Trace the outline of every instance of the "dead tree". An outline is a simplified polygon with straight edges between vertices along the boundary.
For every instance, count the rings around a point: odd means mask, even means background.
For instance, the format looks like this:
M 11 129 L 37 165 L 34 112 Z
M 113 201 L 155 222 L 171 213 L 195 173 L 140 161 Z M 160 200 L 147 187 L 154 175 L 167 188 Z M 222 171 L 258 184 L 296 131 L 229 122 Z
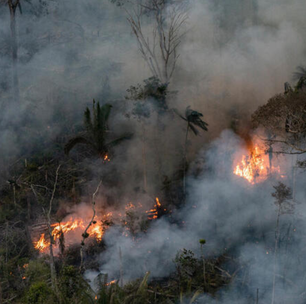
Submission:
M 46 212 L 47 223 L 50 240 L 50 247 L 49 245 L 50 253 L 50 264 L 51 278 L 52 286 L 54 290 L 56 293 L 57 297 L 59 297 L 59 293 L 58 289 L 56 272 L 55 265 L 53 250 L 54 238 L 52 233 L 51 220 L 52 203 L 53 203 L 55 193 L 58 181 L 59 170 L 61 166 L 60 164 L 57 168 L 56 173 L 55 180 L 53 188 L 51 197 L 49 203 L 49 207 L 48 212 Z
M 82 233 L 82 238 L 80 252 L 81 261 L 80 262 L 80 272 L 83 272 L 84 268 L 83 263 L 83 254 L 85 243 L 85 239 L 88 238 L 89 234 L 87 232 L 91 225 L 93 224 L 95 216 L 96 216 L 95 203 L 95 197 L 98 192 L 100 187 L 102 183 L 102 181 L 100 181 L 95 191 L 92 196 L 92 204 L 93 214 L 91 219 L 83 234 Z
M 166 0 L 147 0 L 145 4 L 137 3 L 136 8 L 131 12 L 127 10 L 128 17 L 127 19 L 135 36 L 137 39 L 139 49 L 152 74 L 164 83 L 168 83 L 172 77 L 179 57 L 178 48 L 185 32 L 182 32 L 183 27 L 188 17 L 187 10 L 182 4 L 178 3 L 170 5 L 167 5 Z M 142 20 L 142 16 L 145 14 L 154 16 L 154 24 L 153 31 L 149 34 L 146 33 Z
M 21 7 L 20 0 L 0 0 L 0 4 L 3 4 L 8 5 L 10 14 L 10 19 L 11 41 L 11 47 L 13 78 L 13 92 L 14 100 L 15 102 L 19 102 L 19 87 L 18 70 L 17 66 L 18 62 L 18 44 L 17 40 L 16 23 L 16 11 L 18 8 L 21 14 Z
M 274 255 L 273 270 L 273 274 L 272 293 L 271 304 L 274 304 L 275 300 L 276 273 L 277 256 L 279 244 L 280 234 L 280 219 L 281 215 L 286 214 L 292 214 L 294 210 L 294 205 L 292 201 L 290 201 L 290 199 L 292 195 L 291 189 L 282 183 L 280 183 L 276 186 L 274 186 L 275 192 L 271 194 L 275 199 L 274 205 L 275 204 L 277 208 L 277 215 L 275 231 L 275 236 Z

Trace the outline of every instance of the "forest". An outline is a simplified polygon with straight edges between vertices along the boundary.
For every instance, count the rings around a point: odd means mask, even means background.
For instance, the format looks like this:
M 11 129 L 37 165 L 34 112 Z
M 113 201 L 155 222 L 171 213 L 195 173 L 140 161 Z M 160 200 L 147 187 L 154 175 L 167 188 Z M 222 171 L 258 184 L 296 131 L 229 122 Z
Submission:
M 304 0 L 54 0 L 0 0 L 0 304 L 95 304 L 306 304 L 306 188 L 306 35 L 306 5 Z

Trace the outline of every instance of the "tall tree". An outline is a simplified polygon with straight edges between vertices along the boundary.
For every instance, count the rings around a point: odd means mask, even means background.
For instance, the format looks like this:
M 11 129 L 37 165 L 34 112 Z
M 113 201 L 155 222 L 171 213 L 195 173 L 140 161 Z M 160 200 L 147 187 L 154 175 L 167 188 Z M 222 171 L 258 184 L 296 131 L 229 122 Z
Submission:
M 187 146 L 189 129 L 191 129 L 194 134 L 198 136 L 199 132 L 196 127 L 198 127 L 205 131 L 208 131 L 208 124 L 204 121 L 202 120 L 203 114 L 197 111 L 193 110 L 188 106 L 185 111 L 185 117 L 181 115 L 175 110 L 175 111 L 183 120 L 187 122 L 187 126 L 186 133 L 184 149 L 184 173 L 183 184 L 184 194 L 186 191 L 186 176 L 187 156 Z
M 18 8 L 21 14 L 22 13 L 20 0 L 0 0 L 0 4 L 3 4 L 8 6 L 9 8 L 10 16 L 10 20 L 11 42 L 11 52 L 12 60 L 13 82 L 13 98 L 15 102 L 19 102 L 19 88 L 18 69 L 17 64 L 18 66 L 18 43 L 17 39 L 16 22 L 16 12 Z
M 179 57 L 178 48 L 185 33 L 182 30 L 185 23 L 188 17 L 186 7 L 179 1 L 155 0 L 148 0 L 144 1 L 137 1 L 136 8 L 133 12 L 127 11 L 128 15 L 127 19 L 138 42 L 139 49 L 153 76 L 157 77 L 164 83 L 168 83 L 172 77 Z M 145 15 L 154 17 L 154 23 L 152 32 L 148 35 L 147 35 L 141 18 Z

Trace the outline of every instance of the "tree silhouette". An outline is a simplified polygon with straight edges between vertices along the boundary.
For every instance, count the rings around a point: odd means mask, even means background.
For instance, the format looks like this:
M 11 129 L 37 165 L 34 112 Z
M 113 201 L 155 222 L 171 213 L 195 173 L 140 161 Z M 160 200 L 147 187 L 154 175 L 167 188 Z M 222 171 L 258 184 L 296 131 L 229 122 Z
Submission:
M 208 123 L 207 123 L 200 118 L 203 117 L 203 114 L 197 111 L 193 110 L 188 106 L 185 111 L 185 117 L 178 113 L 177 110 L 174 110 L 183 120 L 187 122 L 187 127 L 185 140 L 184 157 L 184 173 L 183 186 L 184 192 L 185 194 L 186 182 L 186 173 L 187 153 L 187 144 L 189 129 L 191 129 L 196 136 L 200 133 L 199 132 L 196 127 L 198 127 L 205 131 L 208 131 Z
M 109 134 L 108 121 L 111 110 L 112 106 L 113 105 L 107 104 L 100 106 L 99 102 L 96 103 L 93 99 L 93 105 L 92 114 L 88 106 L 84 113 L 84 120 L 85 132 L 69 140 L 67 144 L 65 145 L 64 150 L 67 155 L 76 145 L 81 144 L 85 145 L 101 158 L 106 159 L 108 158 L 108 154 L 111 147 L 115 146 L 123 141 L 132 137 L 132 133 L 126 133 L 112 140 L 108 141 L 107 142 L 108 132 Z

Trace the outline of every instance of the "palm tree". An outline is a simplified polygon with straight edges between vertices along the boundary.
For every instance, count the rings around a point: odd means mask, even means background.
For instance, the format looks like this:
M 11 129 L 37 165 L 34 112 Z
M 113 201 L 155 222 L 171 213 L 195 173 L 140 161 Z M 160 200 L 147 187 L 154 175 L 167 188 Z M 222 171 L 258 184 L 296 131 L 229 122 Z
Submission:
M 184 192 L 185 194 L 186 182 L 186 173 L 187 153 L 187 144 L 189 129 L 191 129 L 196 136 L 200 133 L 196 127 L 198 127 L 205 131 L 208 131 L 208 127 L 207 129 L 208 124 L 200 118 L 203 117 L 203 114 L 197 111 L 193 110 L 188 106 L 185 111 L 185 117 L 181 115 L 175 110 L 175 111 L 183 120 L 187 122 L 187 127 L 185 140 L 184 159 L 184 175 L 183 186 Z
M 298 80 L 302 77 L 306 78 L 306 66 L 300 65 L 296 68 L 296 70 L 293 74 L 293 76 L 294 80 Z
M 84 120 L 85 132 L 71 139 L 67 143 L 64 148 L 65 153 L 68 155 L 71 150 L 78 144 L 84 144 L 88 146 L 91 150 L 101 158 L 105 160 L 107 159 L 110 148 L 118 144 L 122 141 L 131 138 L 132 134 L 128 133 L 124 134 L 117 138 L 107 142 L 107 136 L 109 132 L 108 123 L 109 116 L 111 111 L 112 105 L 107 104 L 100 106 L 99 102 L 96 103 L 93 99 L 93 107 L 92 114 L 88 106 L 84 113 Z

